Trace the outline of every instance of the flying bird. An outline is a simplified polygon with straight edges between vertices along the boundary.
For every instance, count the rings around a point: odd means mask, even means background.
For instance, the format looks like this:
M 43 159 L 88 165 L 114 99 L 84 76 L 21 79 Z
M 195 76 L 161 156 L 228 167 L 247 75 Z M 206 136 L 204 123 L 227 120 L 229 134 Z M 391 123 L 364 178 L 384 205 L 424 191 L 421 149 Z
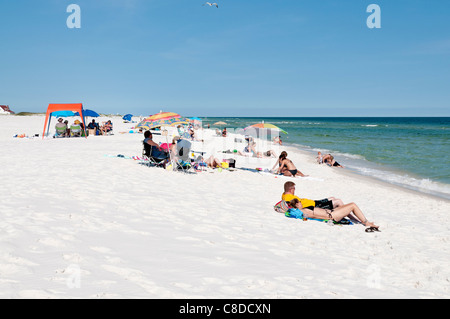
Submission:
M 218 9 L 218 4 L 216 3 L 205 2 L 207 3 L 203 4 L 203 6 L 207 5 L 212 6 L 216 6 Z

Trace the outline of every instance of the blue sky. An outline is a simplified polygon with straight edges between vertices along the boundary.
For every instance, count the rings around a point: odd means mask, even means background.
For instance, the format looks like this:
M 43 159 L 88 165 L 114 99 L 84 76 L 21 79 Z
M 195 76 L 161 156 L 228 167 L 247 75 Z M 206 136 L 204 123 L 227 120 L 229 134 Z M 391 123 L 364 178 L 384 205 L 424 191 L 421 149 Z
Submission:
M 0 104 L 9 104 L 13 111 L 45 112 L 48 103 L 83 103 L 86 108 L 105 113 L 148 115 L 162 110 L 176 112 L 186 116 L 450 116 L 450 2 L 445 0 L 393 0 L 387 1 L 335 0 L 217 0 L 219 8 L 203 6 L 203 0 L 18 0 L 0 2 L 1 27 L 0 32 Z M 368 29 L 366 7 L 373 2 L 381 7 L 381 29 Z M 73 3 L 81 7 L 81 29 L 69 29 L 65 23 L 70 14 L 66 12 L 67 6 Z

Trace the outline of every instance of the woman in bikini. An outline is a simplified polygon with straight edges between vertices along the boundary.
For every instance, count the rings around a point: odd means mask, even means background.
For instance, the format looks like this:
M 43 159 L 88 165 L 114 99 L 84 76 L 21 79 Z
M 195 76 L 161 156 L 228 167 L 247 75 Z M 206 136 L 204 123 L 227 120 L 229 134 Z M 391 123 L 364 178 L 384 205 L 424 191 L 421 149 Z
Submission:
M 279 167 L 276 173 L 278 175 L 281 171 L 284 176 L 293 176 L 291 177 L 299 176 L 304 177 L 308 175 L 305 175 L 297 169 L 290 159 L 287 158 L 287 153 L 283 151 L 279 157 Z
M 354 203 L 346 204 L 330 210 L 311 206 L 312 207 L 303 207 L 302 203 L 296 198 L 295 198 L 288 203 L 291 208 L 296 208 L 300 210 L 305 218 L 331 219 L 337 222 L 341 221 L 343 218 L 348 216 L 352 214 L 352 217 L 357 219 L 359 221 L 365 226 L 369 227 L 370 231 L 378 231 L 379 226 L 378 226 L 371 222 L 369 222 L 362 212 L 360 208 Z
M 284 174 L 284 172 L 286 169 L 284 166 L 281 168 L 281 164 L 282 160 L 282 155 L 284 155 L 284 157 L 287 157 L 287 153 L 286 151 L 282 151 L 279 157 L 279 158 L 273 167 L 271 171 L 277 174 Z M 280 172 L 276 171 L 277 164 L 280 169 L 282 170 Z

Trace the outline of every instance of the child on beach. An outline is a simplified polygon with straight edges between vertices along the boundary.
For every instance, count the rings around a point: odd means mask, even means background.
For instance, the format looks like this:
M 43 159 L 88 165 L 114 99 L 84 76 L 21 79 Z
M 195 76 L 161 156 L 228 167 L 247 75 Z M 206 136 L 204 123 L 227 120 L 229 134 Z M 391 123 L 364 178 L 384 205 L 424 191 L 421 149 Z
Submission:
M 318 152 L 317 161 L 320 165 L 321 164 L 323 163 L 323 159 L 322 154 L 320 151 Z

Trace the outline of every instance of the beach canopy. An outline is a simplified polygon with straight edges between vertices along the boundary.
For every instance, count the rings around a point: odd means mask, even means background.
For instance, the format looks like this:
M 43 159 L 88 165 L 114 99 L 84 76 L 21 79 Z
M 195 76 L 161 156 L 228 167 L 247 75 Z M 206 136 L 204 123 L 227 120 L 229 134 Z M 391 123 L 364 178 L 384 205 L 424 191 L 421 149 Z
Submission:
M 279 131 L 285 133 L 283 134 L 288 134 L 287 132 L 280 128 L 272 124 L 266 123 L 259 123 L 248 126 L 243 130 L 258 129 L 266 129 L 272 131 Z
M 52 114 L 59 111 L 72 111 L 73 113 L 77 112 L 79 113 L 83 123 L 83 128 L 85 135 L 87 139 L 87 135 L 85 129 L 86 127 L 84 117 L 84 112 L 82 103 L 78 103 L 74 104 L 49 104 L 48 108 L 47 109 L 45 121 L 44 125 L 43 136 L 42 138 L 44 138 L 46 130 L 48 135 L 51 120 Z
M 55 111 L 57 112 L 53 112 L 52 111 L 51 116 L 58 117 L 71 117 L 76 115 L 76 113 L 72 111 Z

